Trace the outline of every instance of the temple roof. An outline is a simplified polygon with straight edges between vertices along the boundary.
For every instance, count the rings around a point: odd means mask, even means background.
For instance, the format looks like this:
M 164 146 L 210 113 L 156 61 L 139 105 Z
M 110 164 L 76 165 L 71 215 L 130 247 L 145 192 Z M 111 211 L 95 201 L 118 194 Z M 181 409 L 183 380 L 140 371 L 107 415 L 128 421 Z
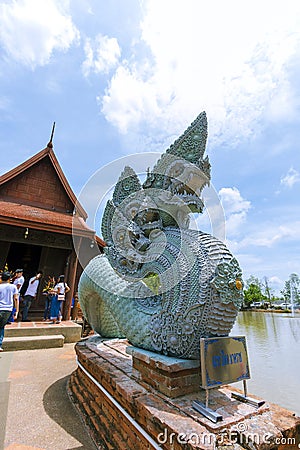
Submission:
M 50 142 L 47 147 L 36 154 L 21 164 L 7 172 L 0 177 L 0 186 L 1 186 L 17 177 L 44 159 L 49 158 L 56 173 L 63 187 L 65 192 L 69 198 L 75 209 L 76 204 L 76 214 L 82 217 L 86 220 L 87 218 L 87 214 L 83 207 L 78 201 L 65 176 L 55 155 L 52 147 L 52 143 Z
M 95 233 L 86 223 L 83 218 L 76 215 L 68 215 L 54 211 L 49 211 L 42 208 L 33 207 L 28 205 L 24 205 L 11 202 L 0 201 L 0 223 L 4 223 L 9 225 L 22 226 L 35 229 L 57 232 L 64 234 L 72 234 L 82 236 L 93 237 Z M 102 243 L 104 245 L 103 240 Z
M 19 226 L 71 235 L 84 236 L 94 239 L 102 248 L 105 244 L 86 223 L 87 213 L 77 199 L 66 178 L 54 153 L 51 139 L 46 148 L 42 150 L 21 164 L 4 174 L 0 178 L 0 223 L 15 226 Z

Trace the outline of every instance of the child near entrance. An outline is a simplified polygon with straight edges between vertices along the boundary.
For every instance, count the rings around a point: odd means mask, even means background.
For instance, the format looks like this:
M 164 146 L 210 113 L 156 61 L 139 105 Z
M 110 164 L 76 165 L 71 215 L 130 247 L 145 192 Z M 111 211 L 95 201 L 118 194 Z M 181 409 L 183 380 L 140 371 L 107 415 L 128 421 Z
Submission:
M 70 289 L 66 282 L 64 280 L 64 275 L 60 275 L 58 279 L 58 283 L 56 285 L 53 290 L 56 295 L 52 298 L 50 316 L 51 323 L 60 323 L 61 321 L 62 315 L 61 310 L 62 304 L 65 299 L 65 294 L 70 291 Z

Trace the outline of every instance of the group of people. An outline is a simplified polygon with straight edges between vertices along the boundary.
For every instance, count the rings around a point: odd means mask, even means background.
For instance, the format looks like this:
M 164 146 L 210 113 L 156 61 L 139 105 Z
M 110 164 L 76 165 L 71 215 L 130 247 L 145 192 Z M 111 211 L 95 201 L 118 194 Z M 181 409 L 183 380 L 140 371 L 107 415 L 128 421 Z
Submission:
M 0 276 L 0 352 L 3 351 L 2 346 L 4 335 L 4 327 L 18 318 L 20 303 L 20 293 L 25 280 L 23 276 L 23 269 L 17 269 L 13 275 L 7 271 L 3 271 Z M 47 289 L 42 292 L 46 295 L 44 316 L 43 320 L 49 323 L 60 323 L 62 316 L 61 309 L 66 294 L 70 289 L 64 279 L 64 275 L 60 275 L 57 280 L 53 277 L 50 277 L 51 281 Z M 32 303 L 36 297 L 40 281 L 43 275 L 43 271 L 38 271 L 35 276 L 31 277 L 28 283 L 28 286 L 24 294 L 22 304 L 22 321 L 28 321 L 28 312 Z
M 66 293 L 70 291 L 70 289 L 64 279 L 64 275 L 60 275 L 57 280 L 53 277 L 49 277 L 48 286 L 44 289 L 44 293 L 46 296 L 44 315 L 43 321 L 47 321 L 49 323 L 61 323 L 62 313 L 61 311 L 63 302 L 65 298 Z
M 16 310 L 19 312 L 20 306 L 20 302 L 21 290 L 24 284 L 25 280 L 23 274 L 23 269 L 16 269 L 13 276 L 7 271 L 1 273 L 0 278 L 3 284 L 5 279 L 7 279 L 9 274 L 9 279 L 8 283 L 13 285 L 16 287 L 17 293 L 18 308 L 17 309 L 14 304 L 11 313 L 8 319 L 7 324 L 14 322 L 15 318 L 14 318 Z M 28 317 L 28 312 L 30 308 L 31 304 L 34 300 L 36 296 L 39 284 L 39 281 L 43 274 L 40 270 L 34 277 L 30 278 L 23 300 L 22 321 L 27 321 Z

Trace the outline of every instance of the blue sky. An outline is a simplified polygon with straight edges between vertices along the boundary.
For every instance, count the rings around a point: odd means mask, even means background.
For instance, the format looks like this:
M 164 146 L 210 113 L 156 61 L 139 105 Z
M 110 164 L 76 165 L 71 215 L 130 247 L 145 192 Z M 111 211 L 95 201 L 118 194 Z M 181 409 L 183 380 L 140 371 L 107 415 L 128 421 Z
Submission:
M 300 273 L 300 223 L 299 210 L 300 178 L 300 1 L 259 1 L 147 0 L 16 0 L 1 0 L 0 5 L 0 119 L 1 174 L 19 164 L 46 146 L 55 120 L 54 150 L 74 192 L 78 195 L 97 170 L 107 165 L 106 176 L 113 183 L 118 174 L 112 162 L 132 154 L 163 151 L 182 133 L 201 111 L 207 111 L 209 127 L 207 152 L 212 163 L 212 187 L 222 203 L 226 218 L 226 238 L 230 248 L 239 260 L 246 279 L 250 274 L 267 278 L 277 291 L 292 272 Z M 208 221 L 206 215 L 197 222 L 207 232 Z M 99 230 L 99 224 L 90 216 L 90 224 Z

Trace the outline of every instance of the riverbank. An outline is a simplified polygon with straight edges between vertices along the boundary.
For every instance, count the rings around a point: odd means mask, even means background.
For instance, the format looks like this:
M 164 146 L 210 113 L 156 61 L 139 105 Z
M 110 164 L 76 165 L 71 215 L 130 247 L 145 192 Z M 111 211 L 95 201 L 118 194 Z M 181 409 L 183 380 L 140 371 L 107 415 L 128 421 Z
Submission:
M 246 309 L 241 309 L 241 312 L 260 312 L 269 313 L 273 313 L 278 314 L 276 313 L 283 314 L 292 314 L 292 311 L 288 309 L 284 310 L 280 309 L 271 309 L 253 308 L 244 308 Z M 296 314 L 300 317 L 300 309 L 297 309 L 293 312 Z

